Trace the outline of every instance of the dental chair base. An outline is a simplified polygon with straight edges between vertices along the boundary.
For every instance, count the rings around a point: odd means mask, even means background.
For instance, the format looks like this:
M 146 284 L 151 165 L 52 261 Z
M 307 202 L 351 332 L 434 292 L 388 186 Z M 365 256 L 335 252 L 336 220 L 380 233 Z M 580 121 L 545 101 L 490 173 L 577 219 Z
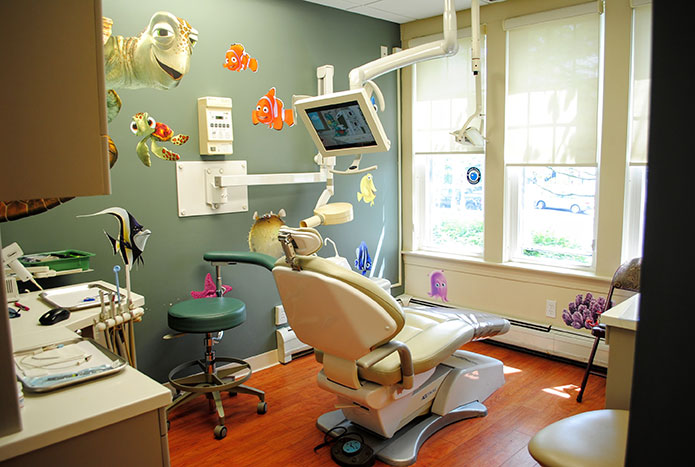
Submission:
M 449 358 L 432 370 L 424 374 L 425 382 L 415 381 L 414 389 L 402 391 L 366 382 L 358 392 L 340 386 L 327 379 L 322 371 L 319 375 L 319 386 L 338 394 L 338 409 L 320 416 L 316 424 L 320 430 L 327 432 L 338 426 L 344 427 L 348 433 L 359 433 L 374 451 L 378 459 L 387 464 L 397 466 L 406 466 L 415 463 L 420 446 L 434 433 L 450 424 L 466 419 L 485 416 L 488 412 L 482 402 L 504 384 L 503 365 L 496 359 L 466 351 L 458 350 Z M 341 392 L 350 393 L 351 399 L 341 397 Z

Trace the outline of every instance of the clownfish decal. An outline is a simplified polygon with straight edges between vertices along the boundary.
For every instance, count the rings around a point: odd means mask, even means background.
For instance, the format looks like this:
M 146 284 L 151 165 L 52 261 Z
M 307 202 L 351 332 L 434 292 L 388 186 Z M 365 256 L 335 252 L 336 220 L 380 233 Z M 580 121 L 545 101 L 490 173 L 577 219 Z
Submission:
M 249 69 L 253 72 L 256 72 L 258 68 L 258 64 L 257 59 L 251 57 L 245 50 L 244 46 L 238 42 L 230 46 L 225 55 L 225 60 L 223 67 L 228 69 L 231 71 L 235 71 L 239 72 L 244 70 Z
M 292 127 L 294 124 L 294 115 L 292 109 L 284 109 L 284 104 L 282 100 L 276 97 L 276 90 L 274 87 L 258 101 L 257 106 L 252 112 L 252 121 L 254 125 L 262 123 L 276 130 L 281 130 L 285 124 Z

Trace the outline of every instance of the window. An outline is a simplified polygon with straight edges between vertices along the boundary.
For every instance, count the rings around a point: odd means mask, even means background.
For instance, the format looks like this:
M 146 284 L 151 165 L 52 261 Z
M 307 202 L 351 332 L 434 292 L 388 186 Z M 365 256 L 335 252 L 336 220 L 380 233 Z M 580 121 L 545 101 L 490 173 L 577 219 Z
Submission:
M 519 196 L 517 210 L 519 215 L 515 249 L 521 258 L 561 266 L 592 266 L 592 260 L 594 229 L 594 195 L 596 191 L 596 169 L 592 167 L 514 167 L 510 169 L 510 178 L 514 178 L 518 188 Z
M 459 52 L 454 56 L 415 64 L 413 113 L 414 229 L 416 247 L 421 250 L 479 256 L 483 254 L 484 176 L 484 155 L 481 148 L 474 149 L 456 142 L 451 132 L 459 129 L 476 110 L 475 82 L 471 70 L 471 37 L 459 38 Z M 485 43 L 481 40 L 481 80 L 484 95 L 485 71 Z M 476 118 L 472 123 L 476 127 L 483 124 Z M 410 46 L 417 45 L 411 41 Z
M 594 263 L 595 209 L 597 182 L 597 159 L 601 23 L 594 4 L 588 4 L 585 12 L 582 6 L 551 12 L 552 20 L 548 16 L 519 18 L 507 22 L 507 80 L 505 106 L 505 137 L 504 154 L 507 171 L 508 195 L 508 257 L 513 260 L 537 262 L 568 267 L 592 267 Z
M 632 45 L 631 56 L 630 121 L 629 130 L 629 171 L 625 207 L 623 253 L 623 257 L 625 261 L 642 255 L 642 248 L 644 229 L 644 211 L 646 195 L 646 170 L 649 124 L 649 106 L 651 79 L 650 73 L 651 55 L 651 4 L 634 7 L 633 14 Z

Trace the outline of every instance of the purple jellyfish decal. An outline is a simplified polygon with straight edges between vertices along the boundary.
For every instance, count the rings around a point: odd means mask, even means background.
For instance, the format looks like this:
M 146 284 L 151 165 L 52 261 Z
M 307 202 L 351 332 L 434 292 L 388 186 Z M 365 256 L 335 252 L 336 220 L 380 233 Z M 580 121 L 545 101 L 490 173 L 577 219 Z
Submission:
M 447 280 L 445 276 L 443 271 L 433 271 L 430 275 L 430 285 L 431 289 L 428 295 L 431 297 L 437 297 L 441 298 L 443 302 L 448 302 L 447 295 Z

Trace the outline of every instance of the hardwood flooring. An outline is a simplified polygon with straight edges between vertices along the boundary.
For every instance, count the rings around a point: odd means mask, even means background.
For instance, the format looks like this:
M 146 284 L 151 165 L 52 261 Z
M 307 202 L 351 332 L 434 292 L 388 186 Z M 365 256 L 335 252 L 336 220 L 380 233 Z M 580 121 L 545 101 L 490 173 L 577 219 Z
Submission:
M 216 414 L 209 414 L 207 401 L 203 396 L 182 406 L 170 415 L 169 447 L 172 466 L 333 466 L 328 446 L 314 453 L 313 448 L 323 442 L 324 435 L 315 426 L 316 419 L 322 414 L 333 409 L 335 396 L 317 387 L 316 376 L 320 366 L 311 354 L 297 359 L 286 365 L 279 365 L 254 373 L 247 384 L 265 391 L 269 411 L 263 415 L 256 414 L 257 398 L 242 394 L 235 397 L 223 397 L 228 435 L 222 440 L 214 440 L 213 429 L 216 424 Z M 434 434 L 421 448 L 415 465 L 436 467 L 453 466 L 538 466 L 529 454 L 526 447 L 531 437 L 540 429 L 555 421 L 581 412 L 603 408 L 605 399 L 605 378 L 591 376 L 582 404 L 575 401 L 584 368 L 482 342 L 467 344 L 461 348 L 500 359 L 505 365 L 505 384 L 484 402 L 488 410 L 488 416 L 455 423 Z M 386 465 L 377 460 L 376 466 Z

